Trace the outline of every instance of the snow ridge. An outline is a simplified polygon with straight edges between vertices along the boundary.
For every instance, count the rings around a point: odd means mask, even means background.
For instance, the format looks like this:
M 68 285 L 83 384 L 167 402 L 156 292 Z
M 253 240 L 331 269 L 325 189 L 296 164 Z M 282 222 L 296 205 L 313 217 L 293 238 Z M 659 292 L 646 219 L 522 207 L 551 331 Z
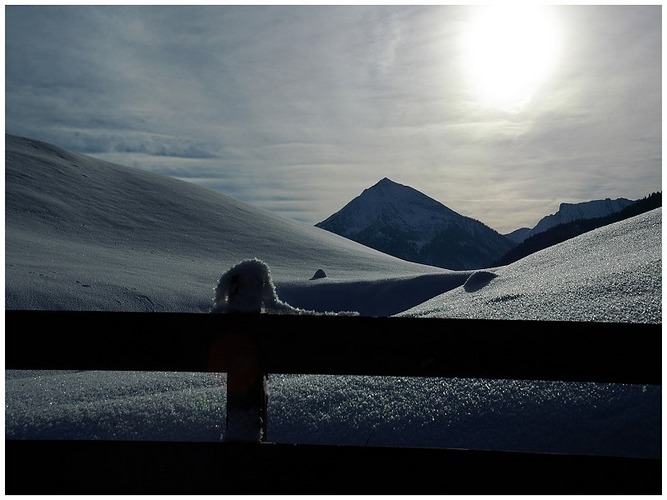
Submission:
M 621 198 L 613 199 L 607 198 L 602 200 L 594 200 L 586 202 L 576 203 L 561 203 L 557 212 L 544 217 L 532 228 L 524 231 L 518 230 L 508 235 L 513 241 L 519 243 L 538 233 L 544 232 L 551 228 L 561 224 L 565 224 L 577 220 L 584 220 L 604 217 L 620 211 L 635 202 L 625 198 Z

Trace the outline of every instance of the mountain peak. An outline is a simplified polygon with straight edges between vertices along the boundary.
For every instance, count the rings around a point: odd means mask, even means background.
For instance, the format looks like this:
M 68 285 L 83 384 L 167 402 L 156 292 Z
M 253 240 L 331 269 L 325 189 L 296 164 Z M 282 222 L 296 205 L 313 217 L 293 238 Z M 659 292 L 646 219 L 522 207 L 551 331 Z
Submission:
M 383 177 L 375 186 L 380 186 L 395 185 L 398 183 L 396 183 L 387 177 Z
M 385 177 L 367 189 L 337 212 L 315 226 L 324 229 L 401 259 L 457 270 L 486 267 L 492 260 L 493 256 L 500 256 L 512 246 L 512 242 L 479 222 L 459 214 L 432 198 L 409 186 L 401 185 Z
M 354 205 L 362 206 L 367 215 L 372 218 L 381 217 L 382 213 L 402 214 L 403 223 L 411 225 L 419 222 L 409 217 L 416 210 L 420 212 L 447 212 L 453 214 L 449 209 L 437 201 L 409 186 L 398 183 L 384 176 L 382 179 L 372 186 L 363 190 L 361 194 L 350 203 Z
M 372 186 L 364 191 L 384 190 L 382 191 L 389 190 L 393 190 L 398 188 L 411 189 L 406 186 L 400 184 L 393 181 L 387 177 L 383 177 L 382 179 Z
M 555 213 L 544 217 L 532 228 L 513 240 L 518 243 L 534 235 L 548 230 L 558 225 L 574 221 L 579 219 L 583 220 L 604 217 L 620 211 L 633 203 L 633 201 L 626 198 L 621 198 L 613 199 L 608 198 L 576 203 L 571 203 L 563 202 L 559 204 L 559 210 Z
M 362 194 L 355 199 L 368 206 L 373 206 L 376 212 L 388 210 L 398 212 L 404 211 L 409 206 L 418 206 L 426 210 L 438 212 L 442 210 L 451 212 L 449 208 L 445 207 L 442 203 L 407 185 L 404 185 L 391 180 L 387 177 L 383 177 L 382 179 L 372 186 L 363 190 Z

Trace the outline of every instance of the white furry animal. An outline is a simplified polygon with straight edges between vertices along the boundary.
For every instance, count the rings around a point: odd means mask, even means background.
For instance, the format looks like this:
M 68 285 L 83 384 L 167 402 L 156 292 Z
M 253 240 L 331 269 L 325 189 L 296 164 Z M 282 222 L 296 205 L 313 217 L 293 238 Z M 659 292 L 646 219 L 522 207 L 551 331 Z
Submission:
M 228 313 L 232 312 L 251 313 L 259 313 L 263 312 L 289 314 L 300 314 L 302 311 L 280 300 L 277 296 L 275 287 L 271 278 L 269 267 L 261 260 L 254 258 L 238 263 L 222 275 L 215 289 L 215 298 L 211 313 Z

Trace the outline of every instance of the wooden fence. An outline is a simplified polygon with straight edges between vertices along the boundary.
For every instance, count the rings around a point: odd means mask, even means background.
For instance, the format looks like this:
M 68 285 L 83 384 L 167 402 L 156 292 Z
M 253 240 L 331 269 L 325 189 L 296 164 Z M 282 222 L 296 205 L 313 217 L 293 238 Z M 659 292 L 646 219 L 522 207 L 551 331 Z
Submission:
M 500 320 L 421 319 L 349 316 L 235 315 L 59 311 L 5 311 L 5 369 L 45 369 L 224 372 L 228 374 L 228 417 L 245 398 L 234 386 L 234 381 L 252 374 L 262 376 L 269 373 L 480 378 L 662 385 L 661 324 L 636 324 Z M 8 494 L 489 494 L 661 494 L 661 459 L 431 448 L 376 447 L 234 442 L 204 443 L 125 441 L 6 440 L 6 485 Z M 265 401 L 258 410 L 266 413 Z

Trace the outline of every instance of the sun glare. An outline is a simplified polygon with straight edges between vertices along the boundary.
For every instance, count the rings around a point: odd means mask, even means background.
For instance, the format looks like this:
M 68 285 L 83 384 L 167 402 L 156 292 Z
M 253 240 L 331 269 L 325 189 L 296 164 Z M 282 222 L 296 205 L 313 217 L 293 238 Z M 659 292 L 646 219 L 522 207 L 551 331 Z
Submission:
M 471 81 L 471 89 L 482 105 L 510 112 L 519 112 L 530 102 L 539 88 L 540 84 L 546 80 L 555 66 L 558 53 L 558 34 L 557 23 L 552 8 L 541 5 L 520 5 L 514 6 L 498 5 L 481 8 L 473 19 L 465 43 L 465 62 Z

